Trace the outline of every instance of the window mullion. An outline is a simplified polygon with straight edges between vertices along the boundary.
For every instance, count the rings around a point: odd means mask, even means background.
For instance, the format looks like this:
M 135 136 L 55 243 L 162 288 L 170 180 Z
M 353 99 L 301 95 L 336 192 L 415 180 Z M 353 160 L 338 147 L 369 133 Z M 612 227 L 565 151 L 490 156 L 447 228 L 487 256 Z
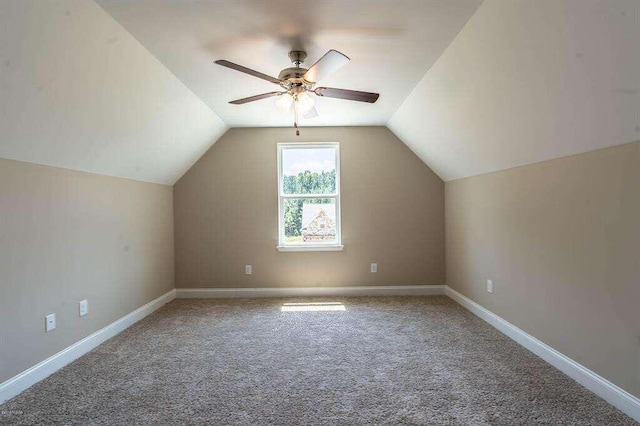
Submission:
M 334 194 L 280 194 L 281 199 L 282 198 L 289 199 L 295 198 L 297 199 L 301 198 L 305 199 L 322 198 L 334 198 L 340 195 L 336 193 L 332 193 Z

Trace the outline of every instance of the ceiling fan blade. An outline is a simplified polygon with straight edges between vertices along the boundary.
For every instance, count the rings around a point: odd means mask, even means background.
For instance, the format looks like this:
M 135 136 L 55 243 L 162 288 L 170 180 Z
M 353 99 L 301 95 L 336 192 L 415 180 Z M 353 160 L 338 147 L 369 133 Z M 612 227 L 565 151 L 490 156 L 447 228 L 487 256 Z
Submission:
M 309 82 L 315 83 L 325 78 L 343 66 L 347 64 L 350 60 L 347 56 L 335 50 L 329 50 L 326 54 L 321 57 L 318 61 L 311 66 L 303 76 L 303 78 Z
M 278 79 L 270 76 L 248 68 L 225 60 L 217 60 L 213 63 L 245 73 L 276 84 L 280 84 L 281 81 Z
M 304 116 L 305 119 L 311 119 L 316 117 L 319 115 L 315 107 L 312 107 Z
M 264 99 L 271 97 L 280 95 L 285 93 L 287 92 L 268 92 L 270 93 L 266 93 L 253 96 L 236 100 L 228 102 L 232 104 L 237 104 L 237 105 Z
M 350 100 L 362 102 L 375 103 L 379 97 L 378 93 L 365 92 L 352 90 L 332 88 L 320 87 L 315 89 L 315 93 L 320 96 Z

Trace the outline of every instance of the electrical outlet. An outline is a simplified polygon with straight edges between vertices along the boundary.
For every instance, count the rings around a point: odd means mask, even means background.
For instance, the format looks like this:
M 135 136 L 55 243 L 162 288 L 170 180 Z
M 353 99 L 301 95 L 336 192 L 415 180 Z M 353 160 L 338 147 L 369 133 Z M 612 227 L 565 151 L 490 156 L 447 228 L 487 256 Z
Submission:
M 377 273 L 378 271 L 378 267 L 377 263 L 371 263 L 370 268 L 370 272 L 373 273 Z
M 492 280 L 487 280 L 487 292 L 492 293 L 493 293 L 493 284 Z
M 80 317 L 84 316 L 88 314 L 88 302 L 87 300 L 83 300 L 79 302 L 79 315 Z
M 45 317 L 45 332 L 49 332 L 55 329 L 56 327 L 56 318 L 54 313 L 50 314 Z
M 252 275 L 252 265 L 245 265 L 245 275 Z

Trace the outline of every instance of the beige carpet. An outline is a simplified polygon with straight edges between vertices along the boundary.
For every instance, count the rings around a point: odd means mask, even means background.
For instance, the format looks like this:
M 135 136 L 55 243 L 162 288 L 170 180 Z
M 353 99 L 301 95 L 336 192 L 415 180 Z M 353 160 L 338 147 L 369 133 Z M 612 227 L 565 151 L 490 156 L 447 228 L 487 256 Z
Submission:
M 335 425 L 342 424 L 517 425 L 529 424 L 628 425 L 637 423 L 445 297 L 390 297 L 386 298 L 280 299 L 177 300 L 0 407 L 0 424 L 97 424 L 112 425 L 154 424 Z M 344 302 L 344 310 L 280 312 L 284 303 L 318 301 Z M 317 305 L 306 307 L 288 305 L 290 309 L 326 309 Z

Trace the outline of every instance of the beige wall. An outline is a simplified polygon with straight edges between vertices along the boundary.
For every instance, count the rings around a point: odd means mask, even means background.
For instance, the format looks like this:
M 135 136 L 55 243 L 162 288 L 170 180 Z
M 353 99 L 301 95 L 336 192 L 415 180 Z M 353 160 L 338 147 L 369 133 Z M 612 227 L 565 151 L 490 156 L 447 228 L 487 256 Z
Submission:
M 176 287 L 257 287 L 302 286 L 403 285 L 444 284 L 444 186 L 442 181 L 385 127 L 352 127 L 348 128 L 302 128 L 300 137 L 296 137 L 292 128 L 230 129 L 174 187 L 176 271 Z M 342 228 L 344 252 L 279 253 L 276 248 L 278 241 L 276 143 L 293 141 L 321 141 L 340 142 L 341 156 Z M 379 271 L 376 275 L 369 272 L 370 262 L 378 262 Z M 244 264 L 253 264 L 253 276 L 244 275 Z
M 446 183 L 446 202 L 447 284 L 463 294 L 561 352 L 635 395 L 640 395 L 640 141 L 631 144 Z M 486 279 L 494 280 L 494 295 L 486 292 Z
M 136 309 L 173 288 L 173 232 L 172 187 L 152 184 L 0 159 L 0 383 L 8 379 Z M 57 330 L 44 333 L 44 315 L 55 312 L 57 319 Z M 89 303 L 89 314 L 81 319 L 78 315 L 78 300 L 87 299 Z

